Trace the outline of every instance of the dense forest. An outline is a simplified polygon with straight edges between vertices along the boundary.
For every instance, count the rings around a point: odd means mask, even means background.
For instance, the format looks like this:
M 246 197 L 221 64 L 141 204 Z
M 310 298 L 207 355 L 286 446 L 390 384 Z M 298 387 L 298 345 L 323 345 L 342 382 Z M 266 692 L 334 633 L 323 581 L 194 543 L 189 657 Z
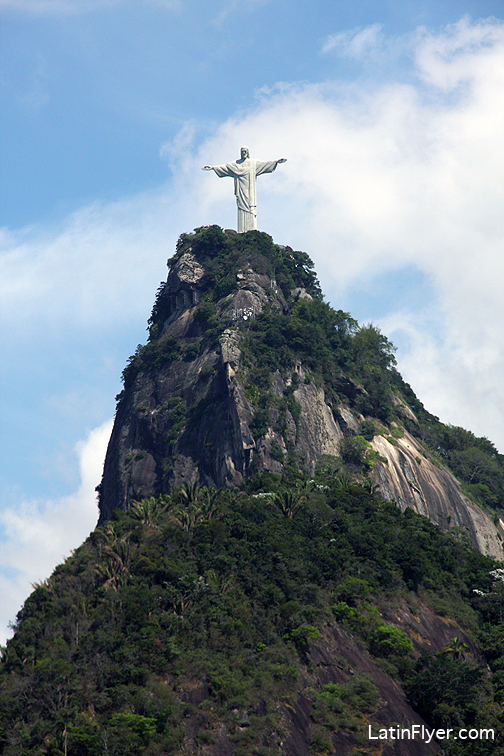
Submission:
M 251 479 L 247 490 L 223 492 L 186 484 L 169 496 L 146 500 L 97 529 L 50 579 L 36 587 L 18 617 L 15 635 L 4 651 L 1 668 L 0 731 L 1 753 L 94 756 L 105 754 L 181 754 L 191 736 L 197 746 L 214 743 L 224 722 L 237 754 L 278 755 L 282 726 L 277 703 L 292 704 L 302 690 L 312 703 L 312 754 L 331 753 L 331 733 L 348 729 L 359 753 L 370 753 L 365 724 L 382 703 L 373 680 L 348 674 L 344 682 L 316 686 L 309 652 L 336 623 L 349 632 L 386 673 L 401 682 L 417 710 L 431 726 L 493 727 L 497 738 L 494 742 L 449 743 L 446 754 L 501 754 L 504 647 L 502 616 L 503 581 L 496 564 L 409 510 L 403 513 L 362 486 L 328 473 L 323 468 L 311 482 L 299 475 Z M 406 602 L 418 613 L 422 604 L 433 607 L 440 616 L 454 617 L 474 644 L 473 650 L 457 636 L 437 653 L 415 650 L 409 634 L 381 618 L 389 603 Z M 181 694 L 187 682 L 200 684 L 200 698 Z

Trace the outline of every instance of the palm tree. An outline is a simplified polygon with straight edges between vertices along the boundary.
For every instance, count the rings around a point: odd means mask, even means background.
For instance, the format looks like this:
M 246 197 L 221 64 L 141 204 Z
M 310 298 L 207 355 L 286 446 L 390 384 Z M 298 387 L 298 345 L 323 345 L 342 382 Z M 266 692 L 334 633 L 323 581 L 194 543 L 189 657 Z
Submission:
M 125 585 L 129 577 L 133 552 L 136 550 L 137 546 L 132 544 L 125 538 L 115 542 L 111 545 L 107 544 L 105 548 L 105 557 L 98 563 L 94 569 L 94 573 L 105 579 L 103 585 L 105 589 L 111 588 L 116 591 Z
M 352 478 L 344 473 L 340 473 L 334 477 L 334 483 L 336 488 L 344 490 L 348 489 L 352 484 Z
M 294 493 L 289 490 L 275 494 L 272 503 L 276 505 L 285 517 L 292 519 L 294 514 L 301 505 L 306 497 L 304 494 Z
M 180 490 L 180 498 L 183 503 L 187 505 L 194 504 L 198 502 L 200 491 L 200 486 L 197 481 L 192 484 L 186 481 L 184 481 Z
M 210 569 L 205 573 L 206 585 L 214 592 L 223 595 L 234 589 L 236 585 L 232 576 L 230 575 L 220 577 L 214 569 Z
M 222 505 L 223 492 L 218 490 L 213 487 L 207 488 L 203 486 L 200 505 L 201 511 L 201 520 L 209 522 L 217 513 Z
M 184 482 L 179 492 L 180 498 L 180 502 L 171 511 L 171 519 L 182 529 L 189 532 L 200 522 L 209 522 L 216 514 L 220 507 L 223 495 L 222 491 L 219 491 L 212 487 L 200 486 L 198 482 L 192 484 Z
M 143 525 L 150 528 L 159 529 L 159 525 L 156 524 L 160 514 L 168 508 L 171 502 L 171 497 L 165 496 L 157 498 L 151 497 L 140 502 L 134 501 L 131 506 L 130 511 L 133 515 L 135 517 L 141 521 Z
M 192 532 L 192 531 L 199 520 L 201 515 L 201 508 L 196 504 L 192 504 L 185 506 L 181 503 L 174 507 L 171 513 L 171 520 L 183 530 L 187 532 Z
M 462 640 L 459 636 L 458 636 L 451 639 L 448 644 L 446 644 L 442 650 L 442 653 L 447 655 L 449 654 L 455 659 L 465 660 L 466 655 L 471 653 L 469 645 Z
M 96 528 L 96 534 L 108 544 L 117 542 L 118 536 L 118 528 L 117 523 L 109 520 L 103 525 Z
M 296 480 L 294 485 L 298 493 L 306 497 L 311 493 L 316 490 L 317 490 L 317 486 L 314 480 L 308 480 L 302 479 L 304 480 Z
M 369 493 L 373 495 L 377 494 L 380 490 L 378 485 L 374 483 L 374 482 L 370 477 L 366 477 L 360 482 L 361 487 Z

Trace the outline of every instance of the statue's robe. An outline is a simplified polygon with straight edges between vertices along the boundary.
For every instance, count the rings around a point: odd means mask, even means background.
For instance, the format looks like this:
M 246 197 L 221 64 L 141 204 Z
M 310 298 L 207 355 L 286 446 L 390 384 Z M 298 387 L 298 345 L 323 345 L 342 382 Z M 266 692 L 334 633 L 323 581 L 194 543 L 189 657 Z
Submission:
M 238 211 L 238 232 L 242 233 L 246 231 L 257 229 L 257 222 L 256 177 L 261 174 L 273 172 L 276 168 L 279 161 L 262 161 L 249 158 L 245 158 L 224 165 L 212 166 L 212 168 L 219 177 L 234 177 L 234 190 Z

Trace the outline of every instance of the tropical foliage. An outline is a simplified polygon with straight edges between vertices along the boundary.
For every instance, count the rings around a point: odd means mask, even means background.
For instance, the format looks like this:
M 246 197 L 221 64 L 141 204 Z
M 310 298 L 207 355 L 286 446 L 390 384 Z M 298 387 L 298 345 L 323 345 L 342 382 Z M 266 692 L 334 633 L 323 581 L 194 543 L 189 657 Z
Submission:
M 373 324 L 361 326 L 345 312 L 331 308 L 323 299 L 312 261 L 305 253 L 276 245 L 267 234 L 255 230 L 241 235 L 225 233 L 218 226 L 202 227 L 180 237 L 175 256 L 168 262 L 172 265 L 188 251 L 195 256 L 206 272 L 201 282 L 205 296 L 194 312 L 194 330 L 184 344 L 175 339 L 159 341 L 160 330 L 168 314 L 169 297 L 166 282 L 160 285 L 149 322 L 150 340 L 146 346 L 139 345 L 123 372 L 125 388 L 131 385 L 139 370 L 160 367 L 175 360 L 194 359 L 231 324 L 219 318 L 217 304 L 236 288 L 237 275 L 247 269 L 266 276 L 280 289 L 289 305 L 286 309 L 267 305 L 257 318 L 234 325 L 243 333 L 242 348 L 245 362 L 247 395 L 255 403 L 254 436 L 264 435 L 271 424 L 271 414 L 280 411 L 279 428 L 288 408 L 295 421 L 300 409 L 292 396 L 287 393 L 280 408 L 271 388 L 272 375 L 278 370 L 289 383 L 296 364 L 302 363 L 307 379 L 323 386 L 328 403 L 337 406 L 340 401 L 349 401 L 355 409 L 367 417 L 359 434 L 368 441 L 393 421 L 419 438 L 436 462 L 448 466 L 464 484 L 464 492 L 478 503 L 491 508 L 502 508 L 504 504 L 504 458 L 489 440 L 458 427 L 447 426 L 427 411 L 395 368 L 394 346 Z M 415 413 L 418 422 L 413 422 L 397 409 L 397 396 Z M 294 289 L 305 289 L 312 299 L 291 297 Z M 279 461 L 283 461 L 282 451 L 276 450 Z M 368 466 L 362 453 L 361 467 Z M 291 395 L 296 388 L 294 373 Z M 124 391 L 116 397 L 121 401 Z
M 319 753 L 336 730 L 345 730 L 358 741 L 368 715 L 377 709 L 379 696 L 373 681 L 348 675 L 344 683 L 319 685 L 310 665 L 310 648 L 324 639 L 330 627 L 338 625 L 357 638 L 364 649 L 388 673 L 403 681 L 413 702 L 432 725 L 491 725 L 499 732 L 504 728 L 501 703 L 504 628 L 498 614 L 487 609 L 495 588 L 495 564 L 410 511 L 402 512 L 354 483 L 337 479 L 331 471 L 314 481 L 269 476 L 267 491 L 258 480 L 250 480 L 247 491 L 218 491 L 188 483 L 167 495 L 140 502 L 97 529 L 49 580 L 37 586 L 18 616 L 15 635 L 4 651 L 0 671 L 0 748 L 6 756 L 40 754 L 89 756 L 194 752 L 215 740 L 224 721 L 237 754 L 278 754 L 279 702 L 294 704 L 302 689 L 312 702 L 312 750 Z M 457 637 L 437 654 L 424 654 L 416 662 L 409 632 L 382 620 L 381 609 L 402 599 L 422 601 L 456 617 L 473 639 L 480 640 L 481 657 L 474 657 Z M 498 744 L 485 743 L 485 754 L 501 754 Z M 477 744 L 466 745 L 465 754 L 479 753 Z

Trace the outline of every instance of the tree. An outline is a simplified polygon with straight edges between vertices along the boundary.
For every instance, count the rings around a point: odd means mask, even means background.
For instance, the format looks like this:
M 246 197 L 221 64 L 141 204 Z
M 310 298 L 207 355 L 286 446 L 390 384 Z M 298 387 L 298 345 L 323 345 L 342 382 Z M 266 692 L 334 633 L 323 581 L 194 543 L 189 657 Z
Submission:
M 287 518 L 292 519 L 295 513 L 302 504 L 306 497 L 304 494 L 297 493 L 287 490 L 274 495 L 272 502 L 282 513 Z
M 450 642 L 443 647 L 442 653 L 450 655 L 455 659 L 460 659 L 458 660 L 464 661 L 467 654 L 471 653 L 469 645 L 462 640 L 459 636 L 452 638 Z
M 157 521 L 161 513 L 167 509 L 171 503 L 171 498 L 166 495 L 159 498 L 151 497 L 140 502 L 135 501 L 132 505 L 130 511 L 142 524 L 149 528 L 158 529 Z
M 417 662 L 415 672 L 407 686 L 407 690 L 419 712 L 427 721 L 435 726 L 459 726 L 465 724 L 466 718 L 472 714 L 472 706 L 478 695 L 478 687 L 483 675 L 483 669 L 476 667 L 471 667 L 460 660 L 443 653 L 436 654 L 426 653 Z
M 377 627 L 371 639 L 371 649 L 372 653 L 380 657 L 397 656 L 406 656 L 412 653 L 414 649 L 411 639 L 401 630 L 394 626 L 383 623 Z

